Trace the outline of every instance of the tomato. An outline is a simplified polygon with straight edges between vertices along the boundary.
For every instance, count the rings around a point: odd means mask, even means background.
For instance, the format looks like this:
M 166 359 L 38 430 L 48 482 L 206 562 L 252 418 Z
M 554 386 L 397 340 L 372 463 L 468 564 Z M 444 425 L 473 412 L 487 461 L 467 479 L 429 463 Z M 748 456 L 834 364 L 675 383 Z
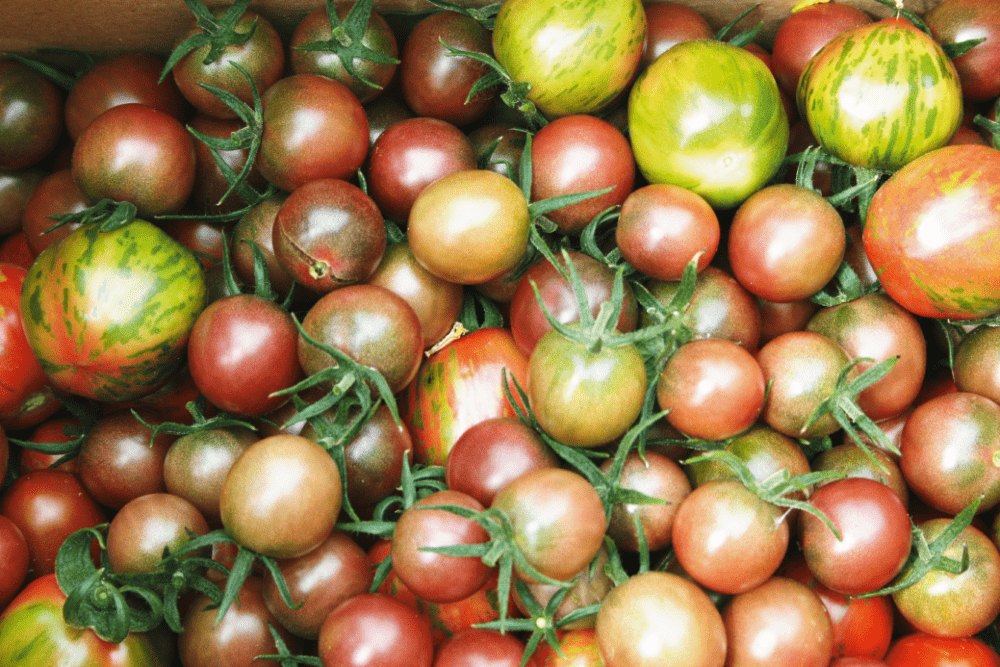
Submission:
M 406 301 L 387 289 L 369 284 L 360 284 L 337 289 L 327 294 L 311 307 L 302 322 L 302 330 L 315 340 L 337 349 L 361 364 L 375 369 L 383 375 L 392 393 L 397 393 L 407 386 L 416 375 L 422 359 L 423 341 L 419 319 Z M 298 341 L 298 358 L 303 369 L 309 376 L 337 364 L 335 359 L 300 335 Z
M 342 667 L 431 667 L 434 652 L 429 624 L 412 609 L 388 596 L 381 594 L 365 593 L 349 599 L 331 612 L 320 629 L 318 653 L 323 665 Z
M 232 192 L 225 200 L 221 199 L 230 190 L 230 184 L 224 172 L 217 164 L 214 156 L 218 155 L 236 174 L 241 173 L 249 156 L 249 149 L 215 150 L 199 139 L 195 143 L 195 153 L 196 157 L 194 186 L 186 208 L 197 214 L 205 213 L 206 215 L 228 213 L 244 208 L 248 203 L 236 192 Z M 187 127 L 208 137 L 228 140 L 234 132 L 239 132 L 245 127 L 242 121 L 237 119 L 222 119 L 200 113 L 188 122 Z M 258 191 L 264 190 L 266 183 L 255 162 L 251 167 L 245 182 Z
M 169 657 L 162 655 L 158 645 L 151 635 L 131 633 L 119 644 L 102 641 L 92 630 L 69 627 L 63 620 L 62 606 L 67 596 L 59 588 L 54 574 L 48 574 L 33 581 L 13 600 L 0 617 L 0 664 L 12 667 L 24 666 L 39 667 L 169 667 Z
M 485 506 L 489 506 L 496 494 L 508 483 L 522 474 L 534 469 L 558 466 L 558 459 L 535 430 L 520 420 L 512 417 L 496 417 L 471 425 L 456 441 L 449 452 L 445 466 L 447 488 L 468 494 Z
M 830 619 L 822 602 L 806 585 L 795 580 L 782 577 L 771 577 L 759 586 L 735 596 L 727 604 L 721 613 L 727 634 L 727 664 L 749 667 L 757 666 L 778 667 L 824 667 L 829 664 L 833 643 L 833 634 Z
M 672 538 L 672 530 L 680 504 L 691 491 L 691 485 L 679 464 L 667 457 L 654 451 L 646 450 L 644 459 L 636 452 L 631 452 L 626 456 L 618 481 L 621 488 L 635 490 L 663 501 L 663 504 L 650 504 L 616 503 L 612 506 L 607 533 L 615 542 L 619 549 L 639 551 L 639 543 L 635 520 L 637 516 L 649 551 L 657 551 L 670 545 Z M 613 460 L 609 459 L 600 466 L 606 474 L 610 471 Z
M 296 655 L 302 643 L 283 627 L 268 610 L 263 599 L 261 577 L 252 576 L 247 578 L 239 592 L 236 600 L 217 623 L 218 609 L 206 595 L 200 593 L 193 596 L 182 619 L 184 630 L 178 637 L 178 653 L 183 667 L 255 667 L 278 664 L 277 661 L 260 661 L 255 658 L 260 655 L 278 653 L 270 628 L 273 627 L 292 653 Z
M 321 544 L 332 531 L 341 507 L 342 487 L 339 471 L 331 456 L 318 444 L 304 437 L 286 434 L 266 437 L 253 443 L 234 463 L 225 477 L 220 495 L 220 512 L 223 525 L 239 543 L 262 554 L 278 558 L 288 558 L 302 555 Z
M 286 200 L 286 195 L 279 194 L 262 201 L 248 211 L 231 229 L 230 256 L 234 273 L 244 284 L 255 285 L 254 265 L 255 259 L 250 241 L 256 245 L 263 255 L 268 272 L 271 287 L 282 297 L 286 296 L 294 283 L 294 279 L 276 257 L 273 242 L 273 224 L 281 205 Z M 299 289 L 295 292 L 299 298 L 306 296 L 306 290 Z
M 106 521 L 104 513 L 87 492 L 78 477 L 68 472 L 44 469 L 29 472 L 22 476 L 6 489 L 0 500 L 0 515 L 5 516 L 15 523 L 27 541 L 29 550 L 32 576 L 36 577 L 54 572 L 56 555 L 64 540 L 79 529 L 96 526 Z
M 204 518 L 195 506 L 182 498 L 166 493 L 152 493 L 138 497 L 127 503 L 117 512 L 108 527 L 107 540 L 108 557 L 112 570 L 117 573 L 147 573 L 156 571 L 166 548 L 175 551 L 197 535 L 205 535 L 209 529 Z
M 707 482 L 697 487 L 682 500 L 674 518 L 672 543 L 679 565 L 698 583 L 714 591 L 729 594 L 743 593 L 763 583 L 773 575 L 785 557 L 789 540 L 789 525 L 783 509 L 767 503 L 740 482 L 720 480 Z
M 262 94 L 264 129 L 257 160 L 262 176 L 287 193 L 312 180 L 330 178 L 347 180 L 353 177 L 364 161 L 369 149 L 369 127 L 362 105 L 348 87 L 339 82 L 317 74 L 299 74 L 280 79 Z
M 202 265 L 192 254 L 151 223 L 138 219 L 116 231 L 103 233 L 94 224 L 82 227 L 41 254 L 27 274 L 22 293 L 22 314 L 27 338 L 54 388 L 99 400 L 118 401 L 136 398 L 157 389 L 180 365 L 191 328 L 204 305 L 206 286 Z M 144 258 L 123 270 L 121 262 L 137 255 Z
M 526 644 L 512 634 L 502 634 L 495 630 L 475 628 L 468 628 L 457 633 L 439 646 L 435 654 L 434 667 L 534 667 L 538 664 L 534 657 L 529 657 L 526 661 L 522 661 Z
M 933 39 L 902 18 L 891 18 L 847 30 L 831 40 L 809 61 L 798 82 L 797 105 L 820 144 L 833 155 L 853 165 L 875 169 L 896 170 L 918 157 L 945 144 L 959 126 L 962 114 L 961 88 L 955 67 Z
M 600 497 L 587 480 L 578 473 L 559 468 L 543 468 L 520 475 L 498 492 L 490 506 L 505 515 L 512 528 L 515 542 L 528 563 L 542 574 L 558 581 L 567 581 L 589 564 L 603 544 L 605 525 L 604 510 Z M 534 579 L 514 563 L 516 575 L 530 582 Z
M 593 628 L 583 628 L 572 630 L 566 630 L 559 633 L 559 648 L 562 655 L 545 642 L 540 643 L 533 656 L 538 667 L 604 667 L 597 641 L 596 633 Z
M 912 539 L 909 516 L 899 497 L 887 486 L 873 480 L 861 478 L 847 478 L 834 481 L 816 490 L 810 498 L 811 504 L 825 515 L 839 532 L 841 539 L 822 521 L 812 513 L 802 512 L 799 516 L 798 532 L 800 545 L 808 567 L 817 580 L 832 590 L 849 595 L 855 595 L 876 590 L 887 584 L 900 572 L 910 553 Z
M 632 146 L 640 171 L 651 183 L 669 183 L 687 188 L 702 196 L 715 208 L 730 208 L 739 204 L 774 176 L 785 156 L 789 137 L 789 125 L 774 78 L 762 61 L 743 49 L 715 40 L 690 40 L 670 49 L 639 76 L 631 90 L 628 106 L 628 120 Z M 662 104 L 668 98 L 673 104 Z
M 695 9 L 676 2 L 659 2 L 644 5 L 647 23 L 646 38 L 640 69 L 645 69 L 661 54 L 679 42 L 695 39 L 714 39 L 715 33 L 708 21 Z
M 633 189 L 635 178 L 635 163 L 628 139 L 611 122 L 586 114 L 573 114 L 561 117 L 549 123 L 535 134 L 531 147 L 532 167 L 531 200 L 538 201 L 553 197 L 612 188 L 610 192 L 552 211 L 546 215 L 565 234 L 578 234 L 601 212 L 611 207 L 620 206 Z
M 697 263 L 698 271 L 704 270 L 714 257 L 719 245 L 721 230 L 717 215 L 704 198 L 688 189 L 669 184 L 651 184 L 636 189 L 624 199 L 615 232 L 615 239 L 624 259 L 645 275 L 658 280 L 679 281 L 687 264 L 700 252 Z M 651 8 L 667 5 L 650 5 Z
M 822 452 L 813 458 L 812 467 L 813 471 L 829 470 L 841 472 L 847 477 L 863 477 L 875 480 L 887 485 L 896 493 L 906 507 L 909 503 L 909 488 L 895 457 L 886 451 L 869 444 L 867 452 L 852 441 L 847 441 Z
M 541 338 L 553 328 L 544 314 L 543 307 L 560 323 L 567 324 L 580 321 L 580 307 L 573 285 L 562 273 L 570 274 L 569 264 L 573 266 L 582 284 L 593 318 L 597 317 L 603 304 L 610 301 L 613 292 L 615 272 L 606 265 L 581 252 L 567 251 L 567 257 L 557 257 L 559 267 L 544 258 L 532 266 L 518 279 L 510 304 L 509 318 L 511 331 L 520 349 L 529 357 Z M 638 304 L 631 286 L 624 281 L 620 313 L 615 327 L 619 332 L 628 333 L 636 328 L 638 316 Z M 534 291 L 536 287 L 542 302 Z
M 916 407 L 904 424 L 900 444 L 900 467 L 911 491 L 929 505 L 953 516 L 962 511 L 976 498 L 981 498 L 979 512 L 985 511 L 1000 502 L 1000 471 L 994 462 L 1000 445 L 1000 406 L 990 399 L 968 392 L 953 392 L 927 401 Z
M 5 564 L 0 579 L 0 609 L 5 608 L 21 589 L 28 575 L 30 564 L 30 553 L 28 543 L 21 531 L 13 521 L 4 515 L 0 515 L 0 559 Z
M 542 336 L 529 357 L 526 391 L 530 407 L 540 427 L 558 442 L 577 447 L 594 447 L 606 444 L 623 435 L 632 425 L 640 414 L 645 397 L 647 384 L 644 362 L 636 346 L 630 343 L 617 346 L 605 344 L 595 352 L 584 343 L 570 338 L 555 329 Z
M 8 58 L 1 58 L 0 63 L 0 169 L 20 169 L 34 165 L 44 158 L 56 147 L 63 125 L 63 100 L 58 88 L 52 82 L 27 66 Z
M 706 593 L 691 581 L 677 575 L 656 570 L 632 576 L 609 593 L 599 609 L 595 628 L 601 655 L 607 667 L 651 667 L 668 664 L 674 667 L 721 667 L 726 657 L 727 647 L 726 630 L 719 612 Z
M 824 2 L 800 7 L 782 20 L 775 34 L 771 54 L 772 68 L 775 78 L 783 92 L 794 98 L 801 75 L 810 59 L 833 38 L 846 30 L 871 23 L 872 19 L 861 9 L 843 2 Z
M 64 429 L 68 427 L 80 429 L 82 425 L 78 419 L 68 416 L 55 415 L 39 423 L 31 432 L 27 439 L 32 442 L 57 443 L 74 441 L 75 436 L 67 435 Z M 59 454 L 46 454 L 22 447 L 19 459 L 19 474 L 24 474 L 31 470 L 49 468 L 63 456 Z M 78 458 L 73 458 L 60 464 L 56 469 L 68 472 L 78 472 Z
M 259 416 L 275 409 L 288 400 L 287 396 L 272 396 L 274 392 L 290 387 L 302 378 L 303 373 L 298 361 L 297 346 L 299 334 L 291 315 L 273 301 L 249 293 L 221 298 L 206 307 L 195 322 L 188 344 L 188 363 L 195 383 L 208 400 L 224 411 L 243 416 Z M 267 364 L 258 363 L 266 358 Z
M 596 112 L 611 103 L 626 87 L 638 67 L 643 50 L 646 22 L 642 4 L 637 0 L 590 0 L 578 3 L 564 3 L 557 0 L 514 0 L 505 3 L 496 17 L 493 33 L 493 48 L 496 58 L 514 80 L 531 84 L 527 96 L 542 114 L 550 118 L 573 114 Z
M 1000 96 L 1000 82 L 996 81 L 995 73 L 1000 65 L 1000 49 L 997 44 L 1000 39 L 1000 12 L 994 3 L 977 0 L 948 0 L 933 7 L 924 17 L 932 36 L 941 44 L 955 43 L 973 39 L 986 39 L 953 61 L 961 82 L 963 96 L 971 100 L 993 100 Z
M 963 145 L 940 148 L 914 160 L 900 170 L 875 193 L 862 234 L 865 251 L 884 289 L 892 299 L 916 315 L 935 318 L 972 319 L 983 317 L 1000 309 L 1000 276 L 993 258 L 1000 252 L 1000 244 L 994 231 L 999 222 L 1000 194 L 992 186 L 1000 176 L 1000 151 L 984 146 Z
M 609 559 L 607 548 L 602 546 L 593 560 L 571 579 L 571 585 L 552 615 L 552 621 L 562 630 L 585 628 L 593 628 L 596 619 L 592 614 L 567 623 L 565 618 L 573 612 L 600 603 L 615 585 L 607 570 Z M 526 587 L 533 598 L 543 610 L 547 607 L 554 596 L 562 590 L 561 586 L 539 582 L 526 582 Z M 512 597 L 517 608 L 525 617 L 532 617 L 532 613 L 528 608 L 518 588 L 514 588 Z
M 31 192 L 24 206 L 22 222 L 26 242 L 33 255 L 37 257 L 47 247 L 67 236 L 70 232 L 79 227 L 79 223 L 64 224 L 56 229 L 48 231 L 56 222 L 48 216 L 62 214 L 77 213 L 89 207 L 91 203 L 80 191 L 73 179 L 71 170 L 67 168 L 54 171 L 46 176 Z
M 955 351 L 953 365 L 953 372 L 956 388 L 960 391 L 973 392 L 1000 403 L 1000 375 L 997 371 L 997 365 L 1000 361 L 998 339 L 1000 328 L 981 326 L 975 328 L 962 339 Z
M 289 64 L 294 74 L 316 74 L 323 75 L 347 85 L 363 104 L 378 97 L 396 74 L 397 65 L 393 63 L 377 63 L 362 57 L 354 57 L 351 64 L 355 74 L 348 74 L 339 55 L 331 50 L 306 50 L 299 47 L 312 43 L 330 41 L 332 36 L 330 18 L 325 7 L 319 7 L 307 14 L 296 27 L 289 42 Z M 393 58 L 398 57 L 398 46 L 392 29 L 380 13 L 373 11 L 368 15 L 368 21 L 360 41 L 362 46 Z M 336 17 L 343 22 L 354 5 L 342 2 L 335 10 Z
M 200 84 L 206 84 L 225 90 L 252 107 L 253 101 L 250 79 L 259 93 L 263 93 L 284 74 L 285 51 L 280 37 L 270 21 L 251 10 L 246 10 L 238 20 L 235 27 L 237 33 L 245 34 L 253 27 L 253 35 L 242 44 L 228 44 L 213 62 L 206 62 L 210 47 L 206 44 L 191 51 L 172 67 L 173 78 L 184 97 L 201 112 L 220 118 L 235 118 L 236 114 L 216 96 Z M 179 36 L 179 42 L 203 31 L 200 27 L 193 25 Z M 222 17 L 226 9 L 217 9 L 213 15 L 217 19 Z M 237 64 L 250 76 L 249 80 L 233 63 Z
M 160 57 L 140 52 L 127 52 L 110 56 L 92 67 L 79 77 L 67 95 L 64 108 L 66 126 L 70 139 L 75 142 L 86 127 L 98 116 L 111 107 L 131 103 L 146 104 L 182 121 L 188 110 L 187 102 L 172 79 L 157 82 L 165 63 Z
M 0 264 L 0 425 L 5 429 L 24 428 L 36 425 L 59 409 L 47 399 L 48 380 L 24 333 L 21 306 L 21 292 L 27 270 L 11 264 Z M 37 407 L 45 407 L 41 412 Z
M 759 297 L 776 302 L 787 302 L 808 298 L 825 286 L 839 269 L 846 247 L 846 232 L 839 212 L 817 192 L 793 184 L 775 184 L 753 193 L 736 211 L 728 235 L 728 257 L 734 277 L 749 291 Z
M 940 637 L 968 637 L 981 631 L 995 621 L 1000 611 L 1000 589 L 995 585 L 1000 578 L 1000 553 L 988 535 L 971 525 L 964 529 L 944 551 L 944 556 L 960 561 L 968 554 L 968 566 L 960 575 L 933 569 L 911 586 L 893 593 L 893 599 L 899 612 L 917 630 Z M 950 522 L 949 518 L 929 519 L 918 526 L 929 543 L 946 529 Z M 901 576 L 906 576 L 906 569 Z
M 374 573 L 367 554 L 348 534 L 336 529 L 318 547 L 299 557 L 279 560 L 278 565 L 290 592 L 292 601 L 300 607 L 291 608 L 282 600 L 273 575 L 268 574 L 263 580 L 263 598 L 267 607 L 283 627 L 300 637 L 315 640 L 326 617 L 341 603 L 357 595 L 368 592 Z
M 668 360 L 659 376 L 657 386 L 657 402 L 661 410 L 669 410 L 666 419 L 671 425 L 692 438 L 707 440 L 722 440 L 736 436 L 754 424 L 763 408 L 765 399 L 765 380 L 760 366 L 752 354 L 734 342 L 723 339 L 704 339 L 691 341 L 680 347 Z
M 102 113 L 83 130 L 73 149 L 72 170 L 74 180 L 82 193 L 94 203 L 106 198 L 134 203 L 141 218 L 176 212 L 184 205 L 193 190 L 196 158 L 193 138 L 179 121 L 168 114 L 143 104 L 131 103 L 113 107 Z
M 464 293 L 462 286 L 439 278 L 428 271 L 417 261 L 408 242 L 404 240 L 388 246 L 379 265 L 366 282 L 386 288 L 404 299 L 413 309 L 419 320 L 425 350 L 432 347 L 450 332 L 461 311 Z
M 1000 655 L 983 641 L 974 637 L 962 638 L 944 638 L 922 633 L 913 633 L 899 638 L 894 642 L 885 658 L 885 663 L 890 667 L 1000 667 Z
M 821 310 L 810 319 L 806 329 L 826 336 L 840 344 L 852 359 L 866 358 L 872 361 L 861 361 L 857 367 L 862 373 L 875 364 L 897 356 L 897 362 L 885 377 L 858 394 L 858 406 L 872 419 L 877 421 L 897 415 L 911 405 L 923 385 L 927 361 L 926 343 L 919 323 L 914 316 L 883 294 L 873 293 L 848 302 Z
M 724 449 L 738 457 L 757 481 L 762 482 L 784 470 L 792 477 L 810 472 L 810 463 L 795 440 L 762 424 L 757 424 L 727 444 Z M 738 478 L 729 466 L 720 461 L 701 461 L 684 466 L 695 487 L 713 480 L 737 480 Z
M 272 224 L 272 247 L 278 262 L 297 283 L 317 294 L 325 294 L 343 286 L 362 282 L 372 274 L 381 260 L 386 246 L 386 233 L 383 219 L 374 200 L 358 187 L 340 178 L 317 178 L 297 187 L 281 204 Z
M 436 118 L 462 127 L 481 119 L 497 99 L 499 91 L 494 87 L 478 92 L 468 100 L 472 87 L 490 69 L 484 64 L 464 56 L 450 56 L 445 45 L 460 50 L 492 55 L 492 35 L 484 26 L 470 16 L 452 11 L 443 11 L 430 14 L 417 22 L 407 37 L 403 46 L 399 74 L 400 87 L 405 104 L 419 116 Z
M 27 168 L 16 170 L 0 169 L 0 234 L 14 234 L 22 230 L 21 222 L 28 199 L 39 183 L 46 177 L 47 173 L 39 168 Z
M 484 585 L 490 574 L 490 568 L 480 557 L 460 556 L 435 553 L 424 549 L 457 545 L 480 544 L 489 541 L 489 536 L 485 529 L 477 523 L 447 510 L 425 508 L 431 505 L 455 505 L 482 512 L 483 507 L 476 499 L 459 491 L 448 489 L 429 494 L 402 512 L 393 533 L 391 551 L 393 567 L 401 580 L 415 595 L 427 601 L 437 603 L 456 602 L 470 596 Z
M 447 121 L 429 117 L 418 117 L 401 120 L 385 129 L 372 145 L 365 167 L 369 193 L 385 216 L 406 225 L 415 200 L 422 190 L 441 177 L 457 172 L 477 169 L 476 156 L 470 139 L 454 125 Z
M 508 329 L 491 327 L 478 330 L 461 337 L 426 358 L 422 363 L 416 377 L 400 397 L 400 412 L 413 438 L 415 461 L 431 465 L 444 465 L 450 451 L 459 437 L 473 424 L 495 417 L 516 417 L 504 391 L 503 376 L 504 371 L 513 396 L 517 397 L 514 380 L 523 388 L 526 383 L 527 359 L 520 351 Z
M 408 236 L 412 251 L 419 262 L 432 273 L 448 281 L 463 284 L 483 283 L 514 268 L 527 250 L 530 226 L 527 201 L 520 188 L 509 179 L 495 172 L 475 169 L 456 172 L 442 177 L 422 190 L 413 203 L 408 221 Z

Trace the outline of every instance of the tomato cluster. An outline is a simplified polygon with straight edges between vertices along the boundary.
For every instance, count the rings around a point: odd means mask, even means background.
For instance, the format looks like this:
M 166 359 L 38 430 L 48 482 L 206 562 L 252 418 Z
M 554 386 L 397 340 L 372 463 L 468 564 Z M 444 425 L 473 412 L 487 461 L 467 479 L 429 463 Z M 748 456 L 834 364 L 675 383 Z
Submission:
M 755 9 L 720 29 L 685 4 L 631 0 L 443 2 L 421 16 L 380 13 L 371 0 L 317 5 L 286 35 L 244 0 L 213 10 L 189 0 L 195 19 L 170 54 L 7 54 L 0 60 L 0 512 L 0 665 L 219 666 L 223 665 L 639 667 L 1000 665 L 1000 235 L 999 12 L 995 0 L 941 0 L 921 17 L 892 0 L 878 17 L 838 1 L 801 2 L 768 39 L 746 26 Z

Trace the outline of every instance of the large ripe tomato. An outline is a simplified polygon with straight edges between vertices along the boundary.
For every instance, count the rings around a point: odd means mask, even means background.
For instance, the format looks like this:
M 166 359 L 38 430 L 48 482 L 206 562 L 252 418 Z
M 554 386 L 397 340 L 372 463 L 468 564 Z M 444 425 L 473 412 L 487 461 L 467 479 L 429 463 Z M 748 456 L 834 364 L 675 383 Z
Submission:
M 898 169 L 920 155 L 944 145 L 960 125 L 962 114 L 961 88 L 955 67 L 937 43 L 903 18 L 890 18 L 845 31 L 828 42 L 810 61 L 800 78 L 797 90 L 798 107 L 821 145 L 838 158 L 861 167 L 892 170 Z
M 705 198 L 714 208 L 729 208 L 739 204 L 775 175 L 786 153 L 789 136 L 789 123 L 773 76 L 762 61 L 747 51 L 725 43 L 711 40 L 690 40 L 669 49 L 638 77 L 631 90 L 628 106 L 628 118 L 632 147 L 640 170 L 651 183 L 669 183 L 690 189 Z
M 899 171 L 876 192 L 869 209 L 863 235 L 865 251 L 885 290 L 897 303 L 916 315 L 935 318 L 972 319 L 983 317 L 1000 309 L 1000 266 L 995 260 L 1000 252 L 1000 235 L 995 234 L 1000 221 L 1000 193 L 995 186 L 1000 177 L 1000 151 L 985 146 L 961 145 L 941 148 L 914 160 Z
M 205 304 L 206 284 L 202 266 L 196 257 L 155 225 L 138 219 L 113 232 L 101 232 L 96 224 L 79 228 L 57 245 L 44 250 L 28 272 L 21 295 L 25 334 L 55 389 L 105 401 L 130 400 L 151 392 L 168 379 L 181 363 L 191 328 Z
M 484 328 L 468 334 L 450 343 L 424 360 L 415 378 L 400 397 L 400 412 L 413 438 L 415 461 L 432 465 L 444 465 L 451 449 L 460 436 L 472 425 L 493 417 L 517 417 L 504 392 L 503 375 L 504 370 L 513 395 L 517 396 L 514 380 L 522 387 L 526 386 L 527 359 L 518 348 L 509 330 L 502 328 Z
M 643 49 L 646 21 L 640 0 L 590 0 L 568 3 L 557 0 L 514 0 L 504 3 L 497 17 L 493 32 L 493 50 L 514 81 L 530 83 L 528 97 L 544 115 L 551 118 L 570 114 L 595 112 L 612 102 L 627 86 L 639 64 Z
M 169 657 L 161 652 L 157 643 L 150 635 L 131 633 L 119 644 L 102 641 L 92 630 L 69 627 L 64 621 L 62 609 L 66 596 L 60 589 L 54 574 L 48 574 L 33 581 L 13 600 L 0 617 L 0 663 L 6 667 L 169 667 Z

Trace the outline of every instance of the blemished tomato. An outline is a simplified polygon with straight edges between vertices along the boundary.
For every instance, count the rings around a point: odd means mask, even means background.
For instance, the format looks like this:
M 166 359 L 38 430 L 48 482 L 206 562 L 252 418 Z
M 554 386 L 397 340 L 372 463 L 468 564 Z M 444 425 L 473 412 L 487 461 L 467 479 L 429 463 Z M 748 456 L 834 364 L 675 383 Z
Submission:
M 317 443 L 301 436 L 286 434 L 266 437 L 253 443 L 234 463 L 226 475 L 220 494 L 220 512 L 223 525 L 239 543 L 263 554 L 278 558 L 291 558 L 306 553 L 324 541 L 333 529 L 341 506 L 342 496 L 341 478 L 337 466 L 327 451 Z
M 642 56 L 646 23 L 644 12 L 640 0 L 590 0 L 578 3 L 563 3 L 556 0 L 514 0 L 504 4 L 497 16 L 492 37 L 495 56 L 514 80 L 529 83 L 528 99 L 548 118 L 599 111 L 619 96 L 633 77 Z
M 945 144 L 960 125 L 962 114 L 962 99 L 959 79 L 953 63 L 930 36 L 918 30 L 904 18 L 889 18 L 848 30 L 833 38 L 811 59 L 800 77 L 797 90 L 797 105 L 821 145 L 835 156 L 851 164 L 867 168 L 897 170 L 916 158 Z
M 64 623 L 62 606 L 67 597 L 60 589 L 54 574 L 48 574 L 32 581 L 10 604 L 0 617 L 0 664 L 12 667 L 169 667 L 168 659 L 163 656 L 156 641 L 148 634 L 131 633 L 119 644 L 102 641 L 90 628 L 74 628 Z
M 774 79 L 764 63 L 746 50 L 715 40 L 691 40 L 676 45 L 651 64 L 637 79 L 629 95 L 628 112 L 631 143 L 640 171 L 651 183 L 669 183 L 687 188 L 702 196 L 715 208 L 730 208 L 739 204 L 773 177 L 785 156 L 789 137 L 789 123 Z M 665 99 L 673 100 L 671 104 L 662 104 Z
M 863 233 L 864 248 L 881 284 L 891 298 L 915 315 L 934 318 L 973 319 L 986 316 L 1000 308 L 1000 274 L 994 259 L 1000 251 L 1000 241 L 994 231 L 999 223 L 998 205 L 1000 194 L 992 185 L 1000 178 L 1000 151 L 986 146 L 962 145 L 940 148 L 914 160 L 901 169 L 876 192 L 869 209 Z
M 726 630 L 720 613 L 706 593 L 693 582 L 678 575 L 656 570 L 632 576 L 612 590 L 604 600 L 598 612 L 595 628 L 601 655 L 607 667 L 656 667 L 666 664 L 676 667 L 722 667 L 726 656 L 727 644 Z

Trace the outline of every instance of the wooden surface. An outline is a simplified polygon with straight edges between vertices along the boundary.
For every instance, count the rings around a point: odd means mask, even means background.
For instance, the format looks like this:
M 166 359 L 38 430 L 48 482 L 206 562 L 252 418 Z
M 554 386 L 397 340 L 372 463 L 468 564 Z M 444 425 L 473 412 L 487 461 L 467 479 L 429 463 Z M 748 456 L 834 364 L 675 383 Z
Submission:
M 41 47 L 71 49 L 97 53 L 107 53 L 137 50 L 164 54 L 170 51 L 177 37 L 192 22 L 191 14 L 181 0 L 0 0 L 0 51 L 29 52 Z M 757 8 L 739 27 L 745 29 L 763 20 L 766 25 L 760 41 L 767 45 L 780 22 L 798 0 L 679 0 L 675 0 L 694 8 L 705 16 L 714 27 L 721 27 L 746 8 L 758 4 Z M 283 34 L 288 35 L 300 19 L 309 11 L 323 4 L 323 0 L 255 0 L 250 6 L 272 21 Z M 424 0 L 376 0 L 376 9 L 383 12 L 416 13 L 428 11 L 433 7 Z M 878 17 L 886 16 L 890 10 L 874 0 L 845 0 Z M 906 8 L 921 14 L 941 0 L 906 0 Z M 495 0 L 451 0 L 455 5 L 482 6 Z M 223 0 L 205 0 L 209 7 L 232 4 Z

